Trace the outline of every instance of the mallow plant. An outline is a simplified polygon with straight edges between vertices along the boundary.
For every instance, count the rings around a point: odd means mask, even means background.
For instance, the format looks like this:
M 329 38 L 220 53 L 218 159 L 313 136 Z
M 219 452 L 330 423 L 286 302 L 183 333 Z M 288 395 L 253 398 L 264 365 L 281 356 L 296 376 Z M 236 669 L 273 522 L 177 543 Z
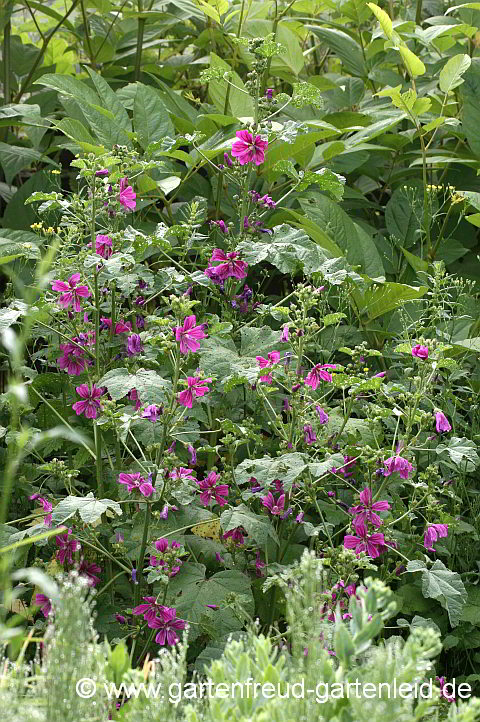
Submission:
M 97 633 L 120 646 L 117 655 L 138 671 L 162 650 L 182 649 L 183 661 L 200 672 L 209 658 L 226 648 L 221 677 L 234 657 L 272 659 L 278 646 L 284 650 L 273 665 L 280 679 L 313 672 L 318 660 L 326 681 L 385 668 L 392 679 L 404 664 L 409 680 L 440 650 L 436 630 L 449 631 L 448 646 L 462 650 L 473 623 L 475 564 L 468 556 L 460 567 L 458 549 L 467 544 L 472 527 L 461 518 L 463 507 L 472 504 L 468 487 L 479 462 L 474 439 L 478 415 L 472 403 L 476 347 L 459 339 L 453 316 L 472 322 L 464 285 L 450 278 L 439 261 L 416 287 L 370 278 L 361 264 L 336 256 L 321 234 L 300 228 L 297 211 L 286 206 L 310 184 L 320 198 L 342 198 L 345 179 L 327 168 L 299 173 L 286 161 L 275 162 L 276 143 L 294 142 L 298 132 L 281 113 L 288 107 L 322 106 L 320 90 L 308 83 L 296 83 L 290 96 L 262 86 L 271 58 L 282 49 L 270 36 L 242 42 L 254 60 L 243 92 L 254 110 L 228 140 L 204 143 L 197 133 L 159 141 L 163 153 L 183 158 L 189 148 L 216 177 L 215 213 L 204 197 L 165 205 L 155 225 L 144 217 L 146 178 L 153 180 L 162 166 L 154 151 L 116 144 L 105 152 L 87 152 L 72 161 L 77 177 L 74 192 L 36 192 L 29 199 L 42 220 L 37 223 L 48 250 L 31 285 L 12 273 L 5 343 L 11 352 L 10 384 L 1 401 L 9 463 L 2 508 L 2 554 L 11 566 L 27 564 L 52 576 L 74 573 L 96 592 L 98 614 L 94 621 Z M 295 575 L 299 560 L 314 566 L 314 553 L 327 577 L 310 616 L 319 629 L 297 630 L 291 593 L 301 582 Z M 48 593 L 26 585 L 14 593 L 23 601 L 36 634 L 48 636 L 57 611 Z M 373 653 L 368 644 L 387 618 L 377 599 L 387 599 L 387 582 L 404 615 L 391 627 L 412 630 L 405 646 L 396 635 Z M 210 67 L 203 81 L 234 87 L 235 77 Z M 12 661 L 24 647 L 26 622 L 9 637 Z M 294 702 L 270 702 L 267 715 L 292 714 Z M 222 219 L 222 192 L 234 202 L 234 217 Z M 332 704 L 329 718 L 346 719 L 341 700 Z M 295 181 L 284 193 L 281 178 L 294 172 Z M 216 700 L 207 714 L 228 716 Z M 303 699 L 306 718 L 319 707 Z M 268 184 L 259 170 L 272 163 Z M 360 704 L 355 716 L 372 715 Z M 292 651 L 301 639 L 302 654 Z
M 450 720 L 474 722 L 480 711 L 478 699 L 472 698 L 452 706 L 445 698 L 442 680 L 435 676 L 436 659 L 441 647 L 439 632 L 422 624 L 411 630 L 405 640 L 399 635 L 384 640 L 378 636 L 396 611 L 392 591 L 380 580 L 368 577 L 349 598 L 349 620 L 336 619 L 331 651 L 326 650 L 322 640 L 329 631 L 321 620 L 327 570 L 315 554 L 307 551 L 278 582 L 285 586 L 288 630 L 275 637 L 263 635 L 258 623 L 250 624 L 244 633 L 229 638 L 223 651 L 207 662 L 201 674 L 190 675 L 187 668 L 187 639 L 145 662 L 142 669 L 132 668 L 123 641 L 113 645 L 100 641 L 91 621 L 96 595 L 76 571 L 57 579 L 54 592 L 55 600 L 44 644 L 33 661 L 27 662 L 22 654 L 16 662 L 4 659 L 0 696 L 12 722 L 61 722 L 81 719 L 87 722 L 161 720 L 221 722 L 230 718 L 245 722 L 273 720 L 281 722 L 297 718 L 303 720 L 384 720 L 387 713 L 401 720 Z

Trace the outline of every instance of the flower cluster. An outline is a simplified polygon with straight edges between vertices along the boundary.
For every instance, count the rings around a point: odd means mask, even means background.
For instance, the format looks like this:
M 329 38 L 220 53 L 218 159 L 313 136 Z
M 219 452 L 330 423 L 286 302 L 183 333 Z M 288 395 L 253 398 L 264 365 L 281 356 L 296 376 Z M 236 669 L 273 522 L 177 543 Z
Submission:
M 384 522 L 377 513 L 379 511 L 386 511 L 390 509 L 390 504 L 386 501 L 373 501 L 372 493 L 369 488 L 365 488 L 360 494 L 360 504 L 350 508 L 349 512 L 355 515 L 352 524 L 356 535 L 346 535 L 344 539 L 344 547 L 350 549 L 354 549 L 356 553 L 365 552 L 372 558 L 377 558 L 385 549 L 385 543 L 384 534 L 375 532 L 369 535 L 368 526 L 371 525 L 375 528 L 380 527 Z
M 155 554 L 150 555 L 150 559 L 149 562 L 151 567 L 161 567 L 167 576 L 171 578 L 175 576 L 179 572 L 183 562 L 178 556 L 181 545 L 176 541 L 172 541 L 169 547 L 169 539 L 162 538 L 154 542 Z

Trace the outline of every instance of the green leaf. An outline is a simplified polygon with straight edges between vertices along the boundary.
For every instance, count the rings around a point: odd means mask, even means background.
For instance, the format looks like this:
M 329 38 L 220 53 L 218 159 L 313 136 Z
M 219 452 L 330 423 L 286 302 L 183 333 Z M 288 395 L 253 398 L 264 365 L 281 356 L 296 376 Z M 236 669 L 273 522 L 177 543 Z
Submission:
M 132 389 L 136 389 L 139 397 L 143 402 L 154 403 L 165 403 L 168 393 L 171 389 L 171 382 L 164 379 L 158 375 L 155 371 L 142 369 L 138 370 L 135 374 L 131 374 L 127 369 L 123 368 L 111 370 L 104 375 L 97 385 L 106 387 L 113 400 L 117 401 L 125 397 Z
M 214 622 L 211 626 L 211 630 L 216 638 L 243 628 L 243 621 L 226 605 L 227 599 L 235 597 L 249 615 L 254 616 L 254 602 L 249 579 L 246 575 L 238 571 L 227 571 L 219 572 L 206 579 L 205 574 L 206 569 L 204 565 L 188 561 L 182 567 L 179 573 L 169 581 L 167 603 L 171 606 L 176 607 L 178 618 L 183 618 L 192 623 L 189 633 L 189 640 L 195 639 L 202 634 L 202 624 L 213 618 Z M 217 605 L 219 609 L 212 611 L 211 618 L 207 604 Z
M 366 3 L 371 10 L 379 22 L 383 32 L 390 41 L 393 35 L 393 27 L 392 22 L 390 18 L 387 13 L 374 3 Z
M 350 659 L 355 655 L 355 647 L 351 636 L 347 628 L 342 622 L 338 622 L 336 626 L 334 641 L 335 652 L 337 657 L 345 668 L 348 669 L 350 665 Z
M 249 117 L 253 117 L 254 111 L 253 100 L 246 91 L 243 81 L 237 73 L 232 70 L 229 64 L 213 52 L 211 52 L 210 57 L 211 67 L 214 69 L 220 69 L 231 74 L 231 81 L 237 88 L 230 86 L 227 109 L 225 107 L 227 96 L 227 81 L 223 80 L 211 80 L 208 87 L 208 91 L 211 98 L 218 111 L 223 114 L 226 110 L 232 114 L 235 118 Z
M 87 152 L 92 152 L 96 155 L 102 155 L 105 151 L 105 147 L 97 144 L 95 139 L 90 133 L 83 123 L 76 119 L 72 118 L 63 118 L 59 121 L 54 121 L 55 127 L 63 132 L 66 136 L 72 140 L 83 150 Z
M 410 75 L 414 78 L 421 75 L 425 74 L 426 70 L 424 63 L 406 46 L 400 46 L 398 49 L 406 67 Z
M 460 576 L 457 572 L 450 571 L 440 560 L 436 560 L 430 569 L 427 569 L 423 562 L 417 561 L 407 563 L 407 571 L 412 572 L 422 571 L 422 593 L 425 598 L 433 598 L 440 602 L 443 608 L 447 610 L 451 626 L 454 627 L 458 625 L 461 620 L 463 609 L 467 600 L 467 592 Z
M 270 263 L 283 273 L 296 274 L 302 272 L 308 274 L 318 271 L 327 257 L 322 251 L 319 245 L 312 242 L 305 233 L 286 224 L 274 227 L 272 236 L 267 240 L 243 241 L 237 246 L 237 250 L 250 265 L 256 265 L 264 260 Z
M 464 82 L 463 75 L 469 68 L 471 64 L 471 59 L 469 55 L 465 54 L 458 54 L 449 59 L 440 73 L 439 80 L 440 89 L 445 93 L 449 92 L 460 85 Z
M 453 463 L 462 471 L 472 472 L 479 466 L 480 459 L 477 453 L 477 446 L 474 441 L 469 440 L 464 437 L 460 438 L 454 436 L 449 439 L 448 442 L 438 445 L 435 450 L 439 456 L 448 456 Z
M 270 351 L 274 350 L 279 341 L 280 336 L 279 331 L 274 331 L 268 326 L 260 327 L 245 327 L 241 329 L 241 355 L 254 358 L 258 355 L 264 355 Z
M 93 82 L 99 97 L 105 105 L 114 115 L 116 124 L 126 131 L 132 132 L 132 125 L 126 109 L 119 100 L 117 95 L 103 77 L 94 71 L 87 65 L 85 67 Z
M 363 293 L 356 289 L 352 291 L 352 295 L 358 307 L 363 315 L 367 316 L 369 322 L 401 306 L 407 301 L 418 299 L 423 297 L 429 288 L 425 286 L 416 287 L 390 282 L 379 285 L 374 285 L 369 288 Z
M 281 478 L 286 490 L 290 490 L 292 484 L 305 470 L 307 466 L 307 461 L 304 455 L 297 452 L 284 455 L 278 459 L 273 459 L 268 456 L 258 459 L 247 459 L 240 463 L 236 468 L 235 472 L 237 483 L 241 485 L 247 483 L 252 476 L 259 479 L 262 483 L 270 484 L 274 482 L 276 478 Z
M 463 100 L 463 120 L 462 127 L 472 152 L 478 157 L 480 157 L 480 135 L 478 131 L 478 119 L 480 116 L 480 58 L 474 58 L 469 69 L 465 73 L 463 78 L 464 82 L 461 88 L 460 94 Z
M 59 165 L 41 153 L 33 149 L 0 142 L 0 161 L 5 177 L 7 184 L 11 184 L 12 180 L 21 170 L 31 167 L 33 163 L 40 162 L 49 164 L 59 169 Z
M 93 492 L 89 492 L 85 497 L 68 496 L 60 501 L 54 508 L 52 513 L 52 517 L 55 524 L 62 524 L 78 512 L 83 522 L 87 524 L 92 524 L 99 520 L 103 513 L 108 512 L 110 516 L 118 515 L 122 515 L 122 510 L 118 502 L 108 499 L 103 499 L 99 500 L 94 497 Z
M 151 87 L 137 82 L 137 91 L 135 95 L 134 106 L 134 121 L 135 129 L 139 143 L 145 149 L 152 143 L 163 140 L 166 136 L 173 137 L 175 133 L 173 125 L 166 107 L 159 93 Z
M 341 250 L 350 264 L 360 266 L 360 272 L 364 273 L 371 278 L 383 280 L 385 273 L 380 255 L 373 240 L 363 228 L 353 222 L 347 213 L 334 201 L 325 196 L 315 195 L 308 193 L 305 198 L 300 198 L 299 203 L 306 216 L 315 222 Z
M 309 30 L 319 37 L 327 46 L 334 50 L 335 53 L 341 60 L 345 69 L 353 75 L 365 78 L 368 74 L 363 55 L 361 45 L 358 43 L 346 33 L 340 30 L 313 25 L 304 25 L 305 29 Z
M 248 534 L 247 544 L 251 541 L 260 546 L 264 546 L 270 537 L 278 546 L 279 542 L 278 537 L 272 524 L 268 517 L 264 515 L 258 515 L 253 512 L 245 505 L 241 503 L 238 507 L 224 511 L 221 516 L 221 526 L 224 533 L 241 526 L 245 529 Z

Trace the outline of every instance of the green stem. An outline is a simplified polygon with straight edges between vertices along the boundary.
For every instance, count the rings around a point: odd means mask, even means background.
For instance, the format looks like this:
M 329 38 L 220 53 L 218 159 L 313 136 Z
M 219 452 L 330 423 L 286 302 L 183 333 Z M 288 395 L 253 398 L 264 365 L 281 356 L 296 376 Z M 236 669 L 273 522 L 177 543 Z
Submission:
M 96 453 L 96 471 L 97 493 L 100 499 L 104 497 L 103 478 L 102 455 L 102 438 L 100 428 L 94 423 L 94 433 Z
M 143 585 L 143 566 L 146 546 L 147 544 L 148 532 L 151 516 L 151 506 L 149 502 L 146 502 L 147 508 L 146 508 L 143 532 L 142 540 L 137 563 L 137 584 L 134 595 L 134 606 L 138 606 Z
M 415 21 L 416 24 L 419 25 L 421 24 L 422 8 L 423 0 L 417 0 L 416 12 Z
M 9 19 L 4 28 L 3 39 L 3 48 L 2 52 L 3 62 L 3 83 L 4 91 L 3 104 L 6 105 L 10 103 L 11 95 L 10 85 L 11 59 L 11 47 L 10 43 L 11 33 L 11 23 Z
M 134 80 L 137 81 L 139 80 L 141 71 L 142 51 L 143 45 L 144 32 L 146 20 L 145 18 L 139 18 L 138 21 L 137 42 L 136 51 L 135 65 Z
M 29 73 L 15 97 L 15 103 L 19 103 L 22 97 L 29 85 L 34 75 L 42 60 L 46 50 L 51 40 L 56 33 L 58 29 L 62 26 L 78 4 L 79 0 L 73 0 L 71 7 L 52 30 L 48 36 L 44 38 L 42 45 L 32 66 Z
M 435 259 L 436 254 L 444 235 L 449 218 L 453 209 L 453 204 L 451 204 L 445 216 L 444 221 L 441 228 L 437 239 L 429 255 L 429 260 L 432 261 Z
M 97 597 L 104 593 L 117 579 L 125 574 L 125 573 L 126 572 L 122 571 L 118 573 L 114 576 L 115 577 L 110 578 L 108 582 L 102 587 L 96 595 L 96 597 Z
M 88 20 L 86 13 L 84 4 L 84 0 L 80 0 L 81 6 L 82 17 L 85 30 L 85 35 L 88 53 L 89 59 L 93 67 L 95 64 L 95 57 L 92 48 L 90 38 L 90 34 Z

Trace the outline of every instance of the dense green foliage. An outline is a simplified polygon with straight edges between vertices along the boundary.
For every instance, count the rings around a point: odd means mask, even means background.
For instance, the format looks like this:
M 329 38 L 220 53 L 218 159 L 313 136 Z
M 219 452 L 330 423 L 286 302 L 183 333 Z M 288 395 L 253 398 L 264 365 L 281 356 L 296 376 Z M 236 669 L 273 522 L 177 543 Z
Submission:
M 0 505 L 0 631 L 13 678 L 0 693 L 15 697 L 17 719 L 25 719 L 24 675 L 34 678 L 33 693 L 48 718 L 155 719 L 149 702 L 97 709 L 69 694 L 64 712 L 49 710 L 55 676 L 34 652 L 37 642 L 68 647 L 64 674 L 86 668 L 132 681 L 162 646 L 176 649 L 163 656 L 171 676 L 234 679 L 233 660 L 243 649 L 253 676 L 267 674 L 255 656 L 271 660 L 280 679 L 377 679 L 385 666 L 390 679 L 440 681 L 441 695 L 424 704 L 395 700 L 399 719 L 478 719 L 477 701 L 457 708 L 443 691 L 444 677 L 480 690 L 479 495 L 480 207 L 480 3 L 313 0 L 194 0 L 57 0 L 47 3 L 8 0 L 1 5 L 3 103 L 0 107 L 0 282 L 1 286 Z M 78 574 L 97 590 L 93 630 L 86 602 L 77 663 L 70 638 L 72 579 L 55 586 L 54 578 Z M 304 719 L 383 719 L 392 710 L 363 702 L 305 706 Z M 230 720 L 231 709 L 218 703 L 176 710 L 178 720 Z M 296 702 L 274 701 L 237 719 L 291 719 Z M 301 569 L 317 582 L 308 604 L 291 600 Z

